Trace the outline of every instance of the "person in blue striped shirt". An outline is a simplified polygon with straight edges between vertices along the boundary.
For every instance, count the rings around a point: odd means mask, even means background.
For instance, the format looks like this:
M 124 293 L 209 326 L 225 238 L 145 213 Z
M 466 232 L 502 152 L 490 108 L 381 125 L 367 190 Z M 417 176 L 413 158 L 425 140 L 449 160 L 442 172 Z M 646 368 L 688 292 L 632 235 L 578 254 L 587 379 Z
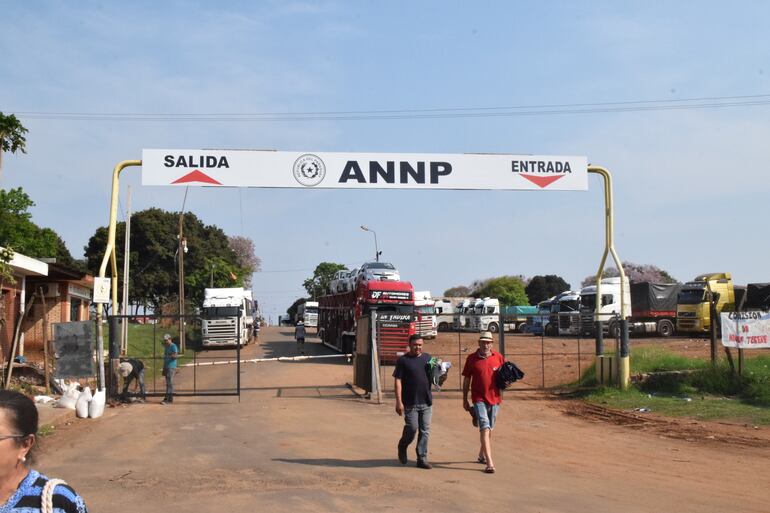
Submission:
M 82 498 L 69 486 L 62 481 L 50 479 L 30 467 L 33 460 L 38 426 L 38 411 L 32 400 L 20 393 L 8 390 L 0 390 L 0 513 L 34 513 L 48 511 L 55 513 L 87 513 L 87 508 Z

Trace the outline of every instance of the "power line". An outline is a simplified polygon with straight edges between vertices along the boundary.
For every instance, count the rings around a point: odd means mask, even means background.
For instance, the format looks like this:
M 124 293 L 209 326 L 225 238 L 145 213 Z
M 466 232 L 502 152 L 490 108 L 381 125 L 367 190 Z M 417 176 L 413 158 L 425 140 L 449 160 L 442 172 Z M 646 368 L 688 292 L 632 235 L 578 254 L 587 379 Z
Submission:
M 706 109 L 770 105 L 770 94 L 726 96 L 660 100 L 640 100 L 609 102 L 477 107 L 458 107 L 419 109 L 298 112 L 228 113 L 104 113 L 19 111 L 14 114 L 30 119 L 93 121 L 177 121 L 186 122 L 209 121 L 273 122 L 286 121 L 336 121 L 461 118 L 506 117 L 586 114 L 605 113 Z

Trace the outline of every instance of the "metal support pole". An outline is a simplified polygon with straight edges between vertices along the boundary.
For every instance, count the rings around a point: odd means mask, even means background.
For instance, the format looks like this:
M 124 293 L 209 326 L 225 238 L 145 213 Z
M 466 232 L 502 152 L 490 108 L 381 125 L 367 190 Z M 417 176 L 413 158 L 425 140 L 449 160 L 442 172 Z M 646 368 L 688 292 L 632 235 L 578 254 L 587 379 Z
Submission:
M 625 301 L 626 285 L 627 279 L 620 259 L 614 247 L 614 226 L 611 176 L 608 170 L 602 167 L 589 165 L 588 172 L 601 175 L 604 180 L 605 220 L 605 247 L 596 278 L 596 298 L 594 319 L 597 323 L 596 342 L 596 357 L 597 372 L 600 366 L 604 348 L 601 333 L 600 313 L 601 303 L 601 281 L 607 256 L 611 255 L 620 275 L 621 281 L 620 291 L 621 297 L 621 319 L 626 320 L 630 314 L 628 306 Z M 628 388 L 630 378 L 630 357 L 627 353 L 625 356 L 620 355 L 620 367 L 619 384 L 622 389 Z
M 116 165 L 113 172 L 111 198 L 108 230 L 107 245 L 105 249 L 105 253 L 100 266 L 99 273 L 99 278 L 105 278 L 108 261 L 112 260 L 112 267 L 113 273 L 112 280 L 112 302 L 115 308 L 117 308 L 117 267 L 115 255 L 115 245 L 118 203 L 119 185 L 119 176 L 124 168 L 132 166 L 141 166 L 142 160 L 128 160 L 120 162 Z M 103 304 L 97 304 L 96 312 L 97 352 L 97 363 L 99 367 L 98 384 L 98 389 L 104 389 L 105 383 L 104 371 L 103 338 L 103 328 L 102 324 L 103 312 Z

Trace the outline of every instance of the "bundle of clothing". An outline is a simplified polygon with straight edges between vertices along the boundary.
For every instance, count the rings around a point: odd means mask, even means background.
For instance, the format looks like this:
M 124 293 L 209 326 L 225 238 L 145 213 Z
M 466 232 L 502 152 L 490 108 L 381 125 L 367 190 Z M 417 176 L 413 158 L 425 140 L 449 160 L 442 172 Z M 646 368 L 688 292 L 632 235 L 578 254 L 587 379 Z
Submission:
M 428 363 L 427 370 L 430 383 L 436 390 L 440 391 L 441 387 L 448 377 L 448 372 L 452 365 L 450 361 L 444 361 L 440 358 L 435 357 L 431 357 Z

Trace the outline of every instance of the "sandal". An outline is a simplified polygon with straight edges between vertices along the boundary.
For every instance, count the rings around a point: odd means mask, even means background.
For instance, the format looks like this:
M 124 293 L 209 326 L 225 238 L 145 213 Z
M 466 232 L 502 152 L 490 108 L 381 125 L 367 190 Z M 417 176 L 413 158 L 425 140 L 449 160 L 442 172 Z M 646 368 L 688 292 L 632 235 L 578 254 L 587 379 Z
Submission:
M 489 467 L 489 466 L 485 468 L 484 472 L 488 474 L 492 474 L 495 473 L 495 468 L 493 467 Z
M 486 462 L 485 458 L 483 456 L 479 456 L 477 459 L 477 463 L 481 464 L 485 464 Z

